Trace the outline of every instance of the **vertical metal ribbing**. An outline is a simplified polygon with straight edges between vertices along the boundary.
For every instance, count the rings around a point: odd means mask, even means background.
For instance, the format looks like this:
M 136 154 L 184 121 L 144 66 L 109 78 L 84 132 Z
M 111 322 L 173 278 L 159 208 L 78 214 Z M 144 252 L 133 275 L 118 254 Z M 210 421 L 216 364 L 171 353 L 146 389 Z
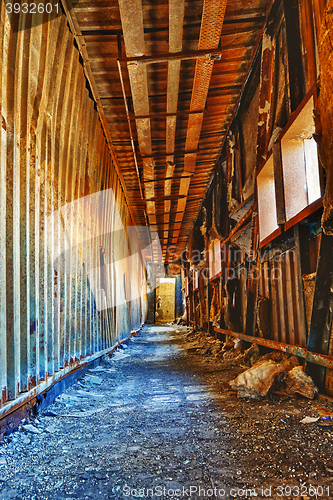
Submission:
M 85 194 L 86 166 L 88 154 L 88 144 L 90 138 L 88 132 L 91 128 L 93 108 L 91 105 L 87 92 L 85 90 L 84 101 L 84 106 L 85 114 L 83 122 L 84 124 L 84 131 L 81 143 L 80 170 L 80 176 L 78 190 L 78 198 L 84 198 Z M 86 277 L 84 267 L 83 268 L 84 263 L 82 251 L 82 246 L 80 246 L 78 250 L 78 255 L 80 274 L 80 283 L 79 287 L 80 301 L 79 306 L 80 310 L 80 314 L 78 327 L 79 331 L 79 338 L 78 357 L 80 358 L 85 355 L 85 351 L 86 311 Z M 80 222 L 79 226 L 83 228 L 84 226 L 85 217 L 84 208 L 81 208 L 80 215 Z
M 58 191 L 57 196 L 58 216 L 56 220 L 59 232 L 59 244 L 58 255 L 65 256 L 59 260 L 59 269 L 57 278 L 59 291 L 59 368 L 65 367 L 66 361 L 66 307 L 68 290 L 66 268 L 65 253 L 68 247 L 68 240 L 66 235 L 62 208 L 65 204 L 65 190 L 64 188 L 66 180 L 66 149 L 67 129 L 68 111 L 69 91 L 72 78 L 74 54 L 75 50 L 73 46 L 73 36 L 67 32 L 67 45 L 65 49 L 64 64 L 61 86 L 59 96 L 59 107 L 57 115 L 57 128 L 56 137 L 57 143 L 55 146 L 56 153 L 58 157 L 58 163 L 57 167 L 58 173 Z
M 72 86 L 71 105 L 69 120 L 67 124 L 69 128 L 68 133 L 69 137 L 68 139 L 66 177 L 66 203 L 71 204 L 74 199 L 75 186 L 77 173 L 76 140 L 78 132 L 77 127 L 78 123 L 77 119 L 81 108 L 81 96 L 83 84 L 83 79 L 78 62 L 76 53 L 74 63 L 74 81 Z M 75 360 L 75 324 L 76 314 L 75 310 L 76 302 L 76 293 L 75 286 L 76 282 L 75 269 L 75 256 L 73 253 L 75 231 L 75 223 L 73 209 L 67 210 L 66 229 L 69 240 L 69 265 L 68 278 L 69 290 L 67 308 L 68 334 L 68 362 L 72 364 Z
M 61 17 L 61 27 L 60 34 L 65 33 L 61 37 L 62 47 L 57 52 L 58 58 L 58 68 L 57 77 L 54 83 L 57 93 L 57 97 L 54 103 L 53 116 L 52 151 L 52 157 L 54 164 L 54 210 L 58 215 L 61 204 L 62 157 L 59 146 L 64 96 L 66 83 L 66 78 L 71 59 L 72 45 L 72 41 L 67 30 L 65 19 Z M 61 308 L 63 289 L 63 278 L 59 265 L 54 271 L 53 279 L 54 291 L 54 367 L 55 371 L 60 370 L 61 360 L 60 352 L 62 351 L 61 334 L 61 319 L 63 315 Z M 61 243 L 62 227 L 59 214 L 53 221 L 54 241 L 54 254 L 59 256 L 61 252 Z
M 36 137 L 32 128 L 34 118 L 33 114 L 34 110 L 34 99 L 37 89 L 37 80 L 29 82 L 27 102 L 27 188 L 29 203 L 29 223 L 27 228 L 29 245 L 28 287 L 29 293 L 29 337 L 30 341 L 29 372 L 29 389 L 37 384 L 37 373 L 36 368 L 39 363 L 39 350 L 37 349 L 38 337 L 37 293 L 36 284 L 36 206 L 35 202 L 36 196 Z M 38 52 L 38 40 L 40 43 L 40 30 L 35 27 L 33 37 L 30 37 L 29 49 L 29 67 L 28 71 L 30 75 L 34 74 L 34 69 L 38 64 L 38 60 L 36 56 Z
M 39 266 L 38 271 L 39 279 L 38 283 L 39 291 L 39 373 L 39 378 L 44 380 L 46 376 L 47 344 L 47 319 L 48 313 L 46 305 L 47 290 L 48 286 L 46 275 L 45 263 L 46 227 L 45 199 L 47 168 L 47 159 L 45 147 L 46 135 L 46 126 L 44 120 L 42 121 L 40 131 L 37 135 L 38 136 L 37 173 L 39 187 L 37 211 L 38 209 L 38 230 L 36 234 L 38 241 L 39 254 L 38 259 Z
M 285 280 L 283 262 L 284 258 L 282 253 L 278 258 L 274 259 L 277 276 L 272 276 L 276 279 L 278 294 L 278 304 L 279 306 L 278 313 L 280 321 L 280 325 L 279 340 L 284 343 L 287 343 L 286 333 L 285 310 L 286 305 L 285 302 L 285 295 L 284 278 Z M 273 307 L 277 307 L 277 304 L 273 306 Z
M 6 172 L 7 160 L 6 153 L 7 131 L 7 105 L 6 101 L 7 83 L 6 78 L 4 78 L 4 69 L 0 72 L 1 122 L 0 137 L 1 141 L 0 146 L 0 405 L 7 400 L 7 352 L 6 329 L 6 223 L 6 199 L 7 195 L 6 191 Z M 0 53 L 3 61 L 8 43 L 5 32 L 4 25 L 8 24 L 8 20 L 5 14 L 5 6 L 3 2 L 1 5 L 1 14 Z
M 45 362 L 46 376 L 53 375 L 59 364 L 58 350 L 59 326 L 59 304 L 57 292 L 58 281 L 53 268 L 53 263 L 56 250 L 55 245 L 57 241 L 55 231 L 58 233 L 53 215 L 58 199 L 58 184 L 55 170 L 57 161 L 59 157 L 55 155 L 54 138 L 57 128 L 57 115 L 56 111 L 59 97 L 60 77 L 64 66 L 59 64 L 60 60 L 63 64 L 63 59 L 66 37 L 60 36 L 63 32 L 63 22 L 60 18 L 53 19 L 49 27 L 47 41 L 47 84 L 44 91 L 47 96 L 44 114 L 46 124 L 45 159 L 46 163 L 45 190 L 45 240 L 44 255 L 45 277 L 47 284 L 45 299 L 45 305 L 47 312 L 45 339 L 47 344 L 47 349 Z
M 105 349 L 106 345 L 106 310 L 102 309 L 105 307 L 105 302 L 104 298 L 105 294 L 105 285 L 106 281 L 105 274 L 105 260 L 104 256 L 105 248 L 105 241 L 107 232 L 106 223 L 107 198 L 106 195 L 107 193 L 105 189 L 106 179 L 106 174 L 107 166 L 105 160 L 105 152 L 104 147 L 102 150 L 103 166 L 101 170 L 101 183 L 100 190 L 101 188 L 102 197 L 103 213 L 101 214 L 102 218 L 102 233 L 100 255 L 100 266 L 99 273 L 101 277 L 101 302 L 100 323 L 100 335 L 101 349 Z
M 99 152 L 98 159 L 99 164 L 97 168 L 98 168 L 97 190 L 101 195 L 100 202 L 101 203 L 103 199 L 103 193 L 102 189 L 103 183 L 103 176 L 104 172 L 103 165 L 103 146 L 105 146 L 104 140 L 101 140 L 99 144 L 98 151 Z M 98 265 L 97 267 L 98 271 L 99 283 L 99 290 L 101 289 L 101 285 L 100 278 L 101 277 L 100 270 L 101 263 L 100 246 L 103 241 L 103 210 L 105 207 L 103 209 L 99 209 L 96 215 L 99 223 L 99 228 L 101 236 L 96 246 L 97 261 Z M 102 349 L 103 328 L 102 327 L 102 315 L 100 310 L 97 310 L 97 343 L 96 350 L 98 351 Z
M 87 246 L 88 242 L 84 241 L 81 246 L 82 258 L 82 302 L 83 306 L 82 315 L 82 355 L 84 356 L 88 353 L 90 334 L 90 319 L 89 321 L 90 309 L 89 294 L 88 292 L 89 284 L 86 264 Z M 83 191 L 85 197 L 89 188 L 89 150 L 87 147 L 87 151 L 84 164 L 82 165 L 83 171 Z M 83 234 L 86 234 L 85 228 L 88 215 L 85 207 L 86 203 L 84 202 L 82 217 Z M 89 121 L 92 125 L 94 123 L 93 116 L 89 117 Z
M 76 203 L 77 208 L 75 212 L 76 223 L 75 230 L 75 248 L 76 270 L 76 304 L 77 312 L 75 321 L 76 335 L 75 358 L 80 360 L 82 340 L 82 293 L 82 263 L 79 248 L 79 239 L 82 222 L 82 212 L 78 204 Z M 85 124 L 80 130 L 80 137 L 78 143 L 81 147 L 78 152 L 78 176 L 76 181 L 75 198 L 76 202 L 83 195 L 82 190 L 82 180 L 83 172 L 82 165 L 84 165 L 85 159 L 85 132 L 87 127 L 86 122 L 86 104 L 85 102 L 86 96 L 84 91 L 82 100 L 83 108 L 83 123 Z
M 109 248 L 107 253 L 107 257 L 109 264 L 109 283 L 108 287 L 110 310 L 111 336 L 111 345 L 114 341 L 115 335 L 115 324 L 114 293 L 115 286 L 114 267 L 114 237 L 116 228 L 115 225 L 115 207 L 113 203 L 111 203 L 108 213 L 111 228 L 109 240 Z M 112 174 L 112 163 L 111 161 L 110 180 L 109 186 L 115 186 L 114 177 Z
M 17 51 L 17 29 L 13 32 L 7 24 L 7 29 L 3 63 L 4 77 L 3 84 L 8 87 L 5 98 L 7 106 L 7 146 L 6 151 L 7 159 L 6 180 L 7 184 L 6 199 L 6 304 L 7 362 L 7 386 L 9 399 L 15 399 L 19 393 L 20 371 L 20 321 L 19 300 L 20 278 L 19 273 L 20 269 L 19 226 L 19 168 L 19 150 L 16 143 L 14 118 L 15 106 L 15 74 Z M 12 27 L 17 27 L 18 18 L 11 18 Z
M 109 297 L 110 326 L 111 330 L 110 337 L 110 344 L 113 345 L 115 341 L 115 311 L 113 306 L 114 300 L 114 285 L 115 287 L 114 278 L 114 267 L 113 244 L 113 235 L 117 228 L 115 227 L 114 222 L 114 208 L 113 203 L 110 207 L 108 216 L 109 218 L 111 230 L 109 240 L 109 251 L 107 255 L 107 258 L 109 262 Z M 113 188 L 115 184 L 115 173 L 112 160 L 110 157 L 110 179 L 109 186 Z
M 73 120 L 76 106 L 78 78 L 79 72 L 77 62 L 77 53 L 73 50 L 72 56 L 70 72 L 65 91 L 66 95 L 66 103 L 64 107 L 65 121 L 63 128 L 62 142 L 63 146 L 63 174 L 62 191 L 64 203 L 63 216 L 63 223 L 64 237 L 66 241 L 65 263 L 66 269 L 64 275 L 65 286 L 64 305 L 64 365 L 66 366 L 70 363 L 73 343 L 72 340 L 72 299 L 73 295 L 72 282 L 72 254 L 71 250 L 72 238 L 72 220 L 70 210 L 66 208 L 68 203 L 72 202 L 73 176 L 73 170 L 74 170 L 72 154 L 72 142 L 74 138 L 74 125 Z
M 55 341 L 57 333 L 55 310 L 55 294 L 54 271 L 53 267 L 55 239 L 54 236 L 54 218 L 49 216 L 54 212 L 54 201 L 56 197 L 56 194 L 54 190 L 55 181 L 54 176 L 54 159 L 52 153 L 52 138 L 51 123 L 47 135 L 47 145 L 49 165 L 48 170 L 49 174 L 48 179 L 47 201 L 48 200 L 46 211 L 47 221 L 47 232 L 46 259 L 47 270 L 48 292 L 47 297 L 48 319 L 48 329 L 47 342 L 48 346 L 47 359 L 47 375 L 52 376 L 55 371 Z
M 87 324 L 88 328 L 87 337 L 87 354 L 93 353 L 94 329 L 94 301 L 91 284 L 91 277 L 93 261 L 93 233 L 94 227 L 92 229 L 91 239 L 88 240 L 86 250 L 86 261 L 88 266 L 87 273 L 87 296 L 88 300 L 87 309 Z M 94 192 L 93 185 L 93 177 L 95 161 L 95 155 L 97 136 L 95 133 L 90 141 L 90 146 L 89 159 L 87 171 L 87 186 L 89 192 Z M 92 213 L 92 207 L 90 203 L 87 203 L 85 210 L 85 215 L 88 221 L 92 221 L 93 214 Z M 93 120 L 93 130 L 96 130 L 96 115 Z M 90 223 L 88 227 L 91 227 Z
M 20 165 L 19 169 L 20 197 L 20 214 L 19 218 L 20 222 L 20 333 L 20 391 L 27 391 L 29 387 L 30 373 L 30 305 L 29 298 L 30 294 L 29 279 L 29 206 L 30 202 L 29 193 L 29 171 L 28 167 L 29 155 L 29 148 L 27 142 L 27 109 L 28 93 L 29 71 L 29 51 L 26 50 L 30 42 L 30 31 L 26 29 L 27 16 L 21 13 L 20 18 L 20 29 L 18 35 L 18 45 L 19 63 L 17 67 L 16 102 L 16 110 L 15 114 L 16 124 L 16 139 L 20 146 Z
M 78 249 L 77 245 L 78 237 L 78 224 L 76 211 L 72 212 L 72 239 L 72 246 L 71 250 L 72 258 L 72 271 L 73 275 L 72 284 L 73 290 L 72 305 L 73 309 L 72 328 L 72 347 L 71 358 L 74 362 L 78 359 L 77 350 L 79 343 L 78 316 L 79 318 L 78 303 L 79 297 L 78 290 L 79 282 Z M 79 118 L 84 116 L 84 104 L 85 80 L 83 75 L 81 74 L 78 79 L 76 116 L 73 125 L 77 132 L 74 140 L 72 157 L 73 167 L 73 173 L 71 199 L 74 204 L 78 197 L 78 193 L 80 180 L 80 146 L 82 142 L 82 135 L 83 127 L 79 127 Z
M 104 312 L 105 320 L 105 348 L 111 347 L 111 334 L 110 311 L 109 298 L 110 296 L 108 291 L 109 283 L 109 272 L 110 268 L 108 264 L 107 256 L 106 258 L 104 272 L 105 276 L 105 280 L 106 308 Z M 104 242 L 106 257 L 110 251 L 109 242 L 109 235 L 112 231 L 111 221 L 109 216 L 110 208 L 110 197 L 108 193 L 108 201 L 108 202 L 104 212 L 105 222 L 105 244 Z M 105 189 L 107 190 L 111 186 L 110 182 L 111 160 L 108 154 L 107 148 L 105 148 L 104 155 L 106 168 L 105 175 L 106 182 L 105 183 Z M 105 192 L 109 193 L 109 191 Z
M 98 212 L 98 206 L 88 206 L 88 213 L 82 214 L 94 224 L 101 224 L 102 244 L 105 250 L 120 260 L 128 256 L 128 243 L 124 235 L 109 236 L 118 220 L 117 208 L 106 192 L 112 188 L 124 225 L 128 218 L 128 213 L 120 187 L 93 103 L 88 96 L 81 66 L 64 18 L 43 26 L 38 16 L 32 16 L 32 29 L 11 33 L 7 15 L 7 31 L 0 32 L 0 49 L 3 55 L 1 77 L 2 127 L 0 137 L 0 340 L 0 405 L 8 396 L 14 400 L 21 390 L 26 391 L 71 362 L 75 362 L 83 355 L 94 353 L 111 346 L 117 338 L 116 334 L 127 335 L 139 317 L 138 302 L 132 301 L 132 310 L 125 304 L 120 305 L 116 316 L 112 317 L 109 310 L 97 311 L 87 271 L 82 269 L 77 247 L 80 227 L 73 212 L 61 218 L 59 210 L 67 204 L 101 190 L 105 208 Z M 99 268 L 99 239 L 92 236 L 92 241 L 84 253 L 92 268 Z M 124 269 L 119 274 L 122 294 L 124 271 L 130 283 L 136 279 L 142 280 L 136 273 L 139 269 Z M 113 267 L 108 267 L 106 288 L 109 295 L 117 285 Z M 65 267 L 53 266 L 55 256 L 59 257 L 62 252 L 65 257 Z

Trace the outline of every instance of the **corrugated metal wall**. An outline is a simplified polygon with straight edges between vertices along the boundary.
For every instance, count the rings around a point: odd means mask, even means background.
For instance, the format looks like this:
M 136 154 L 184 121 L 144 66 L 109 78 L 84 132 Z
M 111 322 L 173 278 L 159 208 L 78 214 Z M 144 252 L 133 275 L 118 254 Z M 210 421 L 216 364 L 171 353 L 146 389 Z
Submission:
M 271 339 L 279 342 L 306 347 L 306 342 L 307 332 L 305 329 L 304 312 L 300 311 L 298 293 L 298 279 L 297 260 L 295 254 L 295 249 L 292 248 L 271 258 L 260 265 L 259 284 L 259 296 L 264 297 L 270 300 L 271 310 Z
M 126 227 L 131 223 L 123 192 L 115 170 L 94 103 L 90 96 L 79 55 L 63 14 L 57 16 L 54 8 L 52 14 L 6 14 L 4 1 L 1 5 L 0 55 L 1 128 L 0 203 L 0 416 L 4 413 L 9 401 L 18 401 L 30 394 L 37 394 L 58 377 L 68 372 L 89 356 L 102 353 L 143 323 L 146 312 L 146 281 L 135 231 L 129 236 Z

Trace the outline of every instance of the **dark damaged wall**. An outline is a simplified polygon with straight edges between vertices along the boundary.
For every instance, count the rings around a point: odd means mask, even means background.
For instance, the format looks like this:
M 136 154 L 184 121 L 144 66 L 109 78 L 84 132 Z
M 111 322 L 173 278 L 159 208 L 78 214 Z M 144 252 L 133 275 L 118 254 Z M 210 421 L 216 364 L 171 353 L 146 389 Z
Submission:
M 318 317 L 325 318 L 325 331 L 330 329 L 333 307 L 329 286 L 333 270 L 327 255 L 333 252 L 333 243 L 325 237 L 325 245 L 321 244 L 323 231 L 332 236 L 333 192 L 332 143 L 333 111 L 332 105 L 333 73 L 333 2 L 321 0 L 277 0 L 273 3 L 264 33 L 245 85 L 236 115 L 232 122 L 201 212 L 188 242 L 187 254 L 189 259 L 184 265 L 184 278 L 183 289 L 186 296 L 188 323 L 225 339 L 230 332 L 260 339 L 259 343 L 282 349 L 282 344 L 300 346 L 301 358 L 309 359 L 309 351 L 332 356 L 333 336 L 318 330 Z M 304 139 L 317 141 L 319 164 L 318 173 L 322 196 L 311 200 L 309 193 L 311 186 L 304 187 L 302 183 L 296 189 L 288 180 L 288 169 L 293 168 L 293 162 L 287 163 L 283 156 L 283 139 L 301 114 L 310 101 L 312 108 L 307 120 L 313 128 L 313 137 L 304 134 Z M 274 179 L 274 186 L 259 210 L 258 189 L 259 175 L 270 163 L 271 173 L 265 173 L 266 179 Z M 322 389 L 333 395 L 332 372 L 323 358 L 319 359 L 311 373 L 316 378 L 323 362 L 327 372 L 318 382 Z M 297 198 L 301 189 L 307 201 L 302 209 L 289 217 L 287 204 L 288 196 Z M 200 249 L 202 257 L 195 262 L 191 256 L 195 250 L 195 237 L 199 227 L 205 239 L 204 249 Z M 261 235 L 260 221 L 276 217 L 274 229 L 264 239 Z M 216 260 L 211 248 L 215 241 L 219 250 L 219 267 L 212 273 L 212 262 Z M 322 267 L 320 275 L 326 275 L 325 289 L 316 278 L 317 264 Z M 299 138 L 295 135 L 293 142 L 298 144 Z M 298 172 L 292 177 L 297 180 Z M 328 310 L 323 311 L 321 304 Z
M 325 12 L 322 9 L 323 20 L 319 34 L 319 48 L 320 70 L 319 92 L 318 103 L 318 133 L 319 149 L 322 162 L 325 169 L 327 181 L 327 187 L 324 199 L 324 203 L 323 226 L 326 233 L 333 236 L 333 143 L 332 138 L 333 116 L 332 87 L 333 89 L 333 48 L 332 44 L 333 22 L 332 11 L 333 13 L 333 4 L 332 0 L 327 0 Z
M 3 1 L 1 5 L 0 48 L 1 53 L 0 82 L 1 103 L 0 230 L 0 416 L 6 413 L 9 407 L 35 396 L 61 377 L 87 361 L 101 355 L 140 326 L 146 317 L 146 274 L 140 254 L 140 246 L 95 105 L 91 97 L 78 51 L 64 15 L 53 10 L 51 14 L 7 14 Z

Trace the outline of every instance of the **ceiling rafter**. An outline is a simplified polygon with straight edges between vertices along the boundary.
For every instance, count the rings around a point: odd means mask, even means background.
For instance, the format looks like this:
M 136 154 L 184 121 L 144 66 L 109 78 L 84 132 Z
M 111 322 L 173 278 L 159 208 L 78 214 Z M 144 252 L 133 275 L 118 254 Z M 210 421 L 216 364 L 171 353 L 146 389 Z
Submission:
M 125 46 L 127 57 L 139 57 L 144 55 L 145 51 L 145 46 L 142 5 L 141 0 L 119 0 L 120 14 Z M 147 70 L 146 65 L 138 65 L 129 61 L 127 65 L 129 76 L 134 111 L 135 115 L 149 115 L 149 106 L 148 89 Z M 139 118 L 135 120 L 140 151 L 142 155 L 151 155 L 152 150 L 151 133 L 151 126 L 149 118 Z M 146 205 L 146 210 L 150 226 L 156 225 L 155 206 L 155 202 L 151 200 L 155 195 L 153 182 L 145 187 Z M 143 176 L 145 181 L 154 179 L 154 161 L 144 160 L 143 165 Z M 132 29 L 135 25 L 135 30 Z
M 210 50 L 217 49 L 220 42 L 224 18 L 227 4 L 227 0 L 205 0 L 204 2 L 198 50 Z M 214 63 L 214 59 L 208 58 L 203 59 L 198 59 L 196 63 L 191 101 L 190 107 L 190 111 L 195 111 L 205 109 Z M 184 174 L 194 173 L 196 165 L 197 153 L 190 152 L 198 148 L 204 113 L 189 114 L 185 149 L 184 170 Z M 179 199 L 177 206 L 179 213 L 176 218 L 176 222 L 181 222 L 186 205 L 186 197 Z M 180 196 L 188 194 L 190 183 L 190 179 L 184 177 L 181 181 L 179 192 Z
M 147 212 L 150 225 L 158 230 L 164 254 L 168 260 L 167 244 L 177 244 L 177 255 L 184 250 L 187 238 L 198 213 L 236 109 L 265 25 L 273 0 L 190 0 L 171 0 L 160 2 L 152 0 L 110 0 L 101 8 L 99 0 L 79 0 L 66 11 L 81 52 L 85 69 L 93 84 L 92 91 L 94 96 L 98 96 L 97 103 L 106 136 L 127 194 L 127 200 L 137 225 L 144 225 Z M 121 83 L 119 64 L 124 78 Z M 140 185 L 145 196 L 141 200 Z

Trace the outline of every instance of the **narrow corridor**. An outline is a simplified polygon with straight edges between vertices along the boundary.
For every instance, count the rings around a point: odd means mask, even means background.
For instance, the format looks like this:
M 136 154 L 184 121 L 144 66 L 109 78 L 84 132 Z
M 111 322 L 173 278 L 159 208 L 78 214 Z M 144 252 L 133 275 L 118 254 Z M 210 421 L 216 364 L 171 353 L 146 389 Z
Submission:
M 302 417 L 315 413 L 314 403 L 303 399 L 279 401 L 236 401 L 236 397 L 227 387 L 226 381 L 242 369 L 231 365 L 224 371 L 220 361 L 211 362 L 210 356 L 196 356 L 185 351 L 186 327 L 144 327 L 128 344 L 94 368 L 90 369 L 79 381 L 59 397 L 44 413 L 11 434 L 0 447 L 0 499 L 41 500 L 124 498 L 201 498 L 205 497 L 224 498 L 265 497 L 278 498 L 279 485 L 298 487 L 304 485 L 302 497 L 313 496 L 306 494 L 311 484 L 322 485 L 326 499 L 333 491 L 331 464 L 331 428 L 321 429 L 313 425 L 305 426 L 298 423 Z

